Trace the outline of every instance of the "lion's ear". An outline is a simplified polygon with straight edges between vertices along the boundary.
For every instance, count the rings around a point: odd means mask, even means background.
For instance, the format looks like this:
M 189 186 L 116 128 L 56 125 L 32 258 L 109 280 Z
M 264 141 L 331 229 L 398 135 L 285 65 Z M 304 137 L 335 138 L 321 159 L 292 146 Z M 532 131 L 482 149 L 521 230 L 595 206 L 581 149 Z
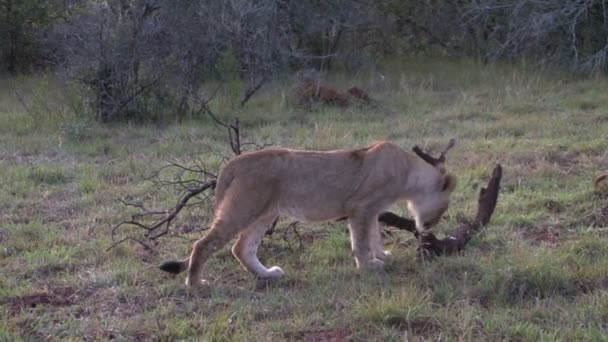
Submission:
M 443 183 L 441 189 L 442 192 L 452 192 L 456 186 L 457 180 L 455 176 L 451 174 L 446 174 L 448 175 L 443 176 Z

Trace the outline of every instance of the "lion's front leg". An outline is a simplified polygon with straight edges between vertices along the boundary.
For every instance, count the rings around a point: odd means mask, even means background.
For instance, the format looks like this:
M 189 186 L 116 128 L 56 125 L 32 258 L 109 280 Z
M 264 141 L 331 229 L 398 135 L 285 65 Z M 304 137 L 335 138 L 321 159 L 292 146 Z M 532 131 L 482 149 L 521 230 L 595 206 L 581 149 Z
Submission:
M 352 248 L 357 268 L 362 269 L 384 269 L 384 262 L 376 256 L 375 250 L 380 242 L 376 242 L 376 235 L 379 239 L 379 232 L 377 228 L 377 217 L 374 215 L 356 215 L 349 217 L 349 228 Z

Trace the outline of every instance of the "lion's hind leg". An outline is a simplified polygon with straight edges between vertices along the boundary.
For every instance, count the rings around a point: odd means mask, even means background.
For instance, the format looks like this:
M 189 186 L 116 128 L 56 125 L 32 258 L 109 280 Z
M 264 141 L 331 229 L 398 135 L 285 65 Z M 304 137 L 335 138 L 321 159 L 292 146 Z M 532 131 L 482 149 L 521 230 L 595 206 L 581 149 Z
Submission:
M 217 218 L 214 222 L 211 228 L 204 237 L 195 242 L 191 254 L 189 261 L 188 274 L 186 281 L 186 286 L 195 286 L 199 280 L 206 283 L 201 277 L 202 267 L 209 257 L 232 239 L 239 231 L 248 226 L 251 222 L 237 220 L 229 218 Z
M 274 216 L 268 216 L 268 217 L 260 219 L 239 234 L 239 236 L 232 248 L 232 252 L 242 266 L 247 270 L 262 278 L 277 278 L 282 276 L 284 272 L 280 267 L 274 266 L 267 268 L 260 262 L 257 256 L 257 252 L 262 239 L 264 237 L 265 233 L 272 223 L 277 218 Z

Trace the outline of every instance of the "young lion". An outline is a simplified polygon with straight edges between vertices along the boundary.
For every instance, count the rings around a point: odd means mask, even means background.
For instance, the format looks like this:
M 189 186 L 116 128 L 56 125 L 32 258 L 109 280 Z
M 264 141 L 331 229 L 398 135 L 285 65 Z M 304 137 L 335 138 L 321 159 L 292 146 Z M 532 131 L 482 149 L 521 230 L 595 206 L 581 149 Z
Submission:
M 200 283 L 202 266 L 210 256 L 238 234 L 238 238 L 231 251 L 244 268 L 260 277 L 269 278 L 279 277 L 285 273 L 277 266 L 267 268 L 257 259 L 257 250 L 266 231 L 278 216 L 289 216 L 301 221 L 326 221 L 347 216 L 352 249 L 357 269 L 379 269 L 383 267 L 386 254 L 383 250 L 377 221 L 378 215 L 397 201 L 404 199 L 416 222 L 417 229 L 422 232 L 436 224 L 449 205 L 449 196 L 455 185 L 455 177 L 444 172 L 443 165 L 435 166 L 391 143 L 379 142 L 362 149 L 326 151 L 306 151 L 286 149 L 263 150 L 244 154 L 236 157 L 224 166 L 219 175 L 215 192 L 215 218 L 211 228 L 203 238 L 195 242 L 190 257 L 180 261 L 169 261 L 160 266 L 162 270 L 173 273 L 179 273 L 188 269 L 186 285 L 192 286 Z

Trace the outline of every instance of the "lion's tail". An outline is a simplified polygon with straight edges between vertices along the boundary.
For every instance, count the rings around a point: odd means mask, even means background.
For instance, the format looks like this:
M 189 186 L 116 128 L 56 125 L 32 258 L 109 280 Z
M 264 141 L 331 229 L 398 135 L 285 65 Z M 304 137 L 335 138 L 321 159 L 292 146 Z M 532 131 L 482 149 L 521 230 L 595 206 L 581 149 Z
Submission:
M 221 203 L 226 192 L 235 177 L 236 168 L 234 164 L 228 163 L 222 170 L 217 181 L 214 186 L 215 190 L 215 199 L 216 205 Z M 189 266 L 189 258 L 185 258 L 185 259 L 177 261 L 166 261 L 160 265 L 160 269 L 166 272 L 174 274 L 178 274 L 187 270 Z
M 180 261 L 169 261 L 165 262 L 160 265 L 160 269 L 166 272 L 174 274 L 178 274 L 188 269 L 189 263 L 189 259 L 191 258 L 187 258 Z

